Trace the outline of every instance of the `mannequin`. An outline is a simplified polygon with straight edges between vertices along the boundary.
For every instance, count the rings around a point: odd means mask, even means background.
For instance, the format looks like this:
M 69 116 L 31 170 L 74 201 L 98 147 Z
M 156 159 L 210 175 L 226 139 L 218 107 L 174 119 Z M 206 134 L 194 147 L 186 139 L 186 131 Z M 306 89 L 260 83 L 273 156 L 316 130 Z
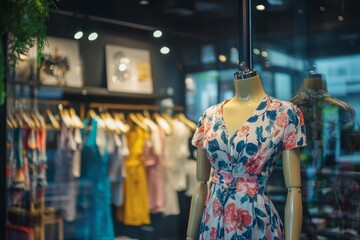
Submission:
M 222 110 L 223 116 L 222 115 L 224 128 L 233 140 L 239 132 L 239 126 L 244 126 L 250 125 L 250 120 L 254 115 L 250 115 L 257 111 L 265 102 L 272 107 L 272 102 L 281 102 L 278 100 L 272 100 L 264 91 L 259 78 L 255 70 L 251 70 L 245 69 L 244 71 L 240 71 L 234 80 L 235 96 L 223 104 L 218 111 Z M 282 151 L 285 181 L 288 192 L 285 213 L 285 235 L 280 234 L 280 239 L 285 237 L 286 240 L 291 240 L 300 239 L 301 226 L 302 222 L 302 214 L 300 168 L 298 153 L 296 145 L 291 148 Z M 211 163 L 213 160 L 209 159 L 209 153 L 205 148 L 198 147 L 197 166 L 197 187 L 192 199 L 187 232 L 187 240 L 197 239 L 203 213 L 204 205 L 211 194 L 213 190 L 208 193 L 207 184 L 210 175 Z M 251 224 L 251 221 L 247 221 L 245 217 L 250 218 L 244 214 L 241 226 L 236 225 L 240 230 L 247 225 Z M 199 239 L 217 239 L 221 237 L 213 235 L 209 238 L 204 235 Z M 242 182 L 238 183 L 236 179 L 236 189 L 242 188 Z M 267 232 L 266 235 L 261 235 L 269 239 Z M 227 191 L 225 187 L 220 191 Z M 251 239 L 253 235 L 246 235 Z M 226 215 L 223 220 L 226 222 Z M 212 188 L 217 184 L 212 184 Z M 230 229 L 225 229 L 227 233 Z M 224 238 L 227 240 L 230 236 Z M 198 127 L 201 125 L 199 121 Z M 304 146 L 306 140 L 304 138 Z M 241 212 L 243 210 L 236 210 Z
M 324 132 L 327 132 L 329 127 L 323 124 L 330 122 L 340 122 L 342 134 L 341 140 L 343 147 L 350 148 L 352 144 L 349 137 L 354 128 L 355 120 L 355 111 L 351 106 L 344 102 L 329 95 L 327 91 L 327 84 L 322 74 L 317 73 L 314 71 L 310 71 L 307 78 L 305 78 L 297 94 L 292 98 L 289 101 L 297 105 L 301 110 L 303 112 L 306 123 L 307 139 L 314 142 L 314 146 L 307 146 L 310 147 L 319 149 L 317 158 L 313 153 L 311 155 L 313 159 L 302 163 L 302 166 L 313 165 L 320 167 L 324 166 L 325 150 L 323 144 L 326 144 L 326 139 L 324 139 Z M 325 119 L 332 113 L 328 112 L 332 110 L 338 112 L 334 120 Z M 340 145 L 337 145 L 338 151 L 340 151 Z
M 355 111 L 351 106 L 333 97 L 328 94 L 326 81 L 322 74 L 310 71 L 308 75 L 304 80 L 298 92 L 290 101 L 298 106 L 304 114 L 308 143 L 306 147 L 301 150 L 301 167 L 306 169 L 302 177 L 303 185 L 303 199 L 305 199 L 303 219 L 304 218 L 303 228 L 308 237 L 314 238 L 318 237 L 316 231 L 317 227 L 312 221 L 312 216 L 309 205 L 313 209 L 321 209 L 324 205 L 328 205 L 335 209 L 347 210 L 340 206 L 341 204 L 348 205 L 342 192 L 335 189 L 341 189 L 348 190 L 344 183 L 343 179 L 336 176 L 330 176 L 322 174 L 323 167 L 330 167 L 333 169 L 340 154 L 340 152 L 345 150 L 347 154 L 351 153 L 356 143 L 354 128 L 355 118 L 354 120 Z M 334 229 L 341 231 L 344 227 L 345 219 L 344 223 L 333 223 Z M 332 193 L 324 194 L 324 189 L 334 189 Z M 346 180 L 350 177 L 342 177 Z

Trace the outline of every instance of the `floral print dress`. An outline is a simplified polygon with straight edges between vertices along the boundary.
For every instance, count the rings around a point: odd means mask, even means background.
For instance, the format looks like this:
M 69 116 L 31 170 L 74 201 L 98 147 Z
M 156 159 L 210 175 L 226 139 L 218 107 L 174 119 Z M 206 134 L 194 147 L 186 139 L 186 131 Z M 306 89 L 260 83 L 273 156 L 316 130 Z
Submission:
M 284 239 L 283 224 L 280 217 L 266 193 L 266 182 L 273 169 L 274 164 L 281 154 L 283 150 L 301 147 L 306 145 L 305 128 L 302 112 L 294 105 L 285 101 L 281 101 L 266 95 L 253 113 L 248 119 L 233 135 L 229 135 L 224 122 L 222 109 L 229 99 L 211 107 L 201 116 L 191 143 L 196 147 L 206 149 L 209 160 L 213 168 L 213 183 L 206 200 L 199 232 L 199 239 L 223 239 L 227 240 L 234 239 Z

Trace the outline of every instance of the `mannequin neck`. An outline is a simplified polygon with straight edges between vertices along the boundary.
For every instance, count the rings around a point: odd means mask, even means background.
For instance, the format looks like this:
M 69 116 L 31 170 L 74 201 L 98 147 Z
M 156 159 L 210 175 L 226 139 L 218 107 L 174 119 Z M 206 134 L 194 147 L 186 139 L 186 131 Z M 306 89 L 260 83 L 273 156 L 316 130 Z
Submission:
M 234 79 L 234 85 L 235 95 L 233 98 L 239 101 L 241 101 L 253 99 L 259 99 L 263 98 L 266 94 L 262 86 L 259 76 L 255 76 L 250 78 L 238 80 Z
M 322 90 L 327 91 L 327 85 L 325 80 L 321 78 L 305 78 L 301 87 L 301 90 L 311 89 L 312 90 Z

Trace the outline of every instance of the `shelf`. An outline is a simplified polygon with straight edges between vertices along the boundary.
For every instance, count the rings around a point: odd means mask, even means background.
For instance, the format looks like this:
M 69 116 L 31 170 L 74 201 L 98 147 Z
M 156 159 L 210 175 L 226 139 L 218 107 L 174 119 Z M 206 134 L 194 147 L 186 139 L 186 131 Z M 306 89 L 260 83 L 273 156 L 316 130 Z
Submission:
M 170 96 L 163 94 L 138 94 L 134 93 L 112 92 L 109 91 L 105 88 L 87 86 L 89 87 L 68 87 L 50 86 L 46 86 L 42 85 L 38 87 L 40 96 L 47 93 L 48 91 L 56 93 L 53 95 L 68 95 L 80 97 L 95 97 L 116 98 L 120 98 L 153 99 L 151 100 L 162 99 Z

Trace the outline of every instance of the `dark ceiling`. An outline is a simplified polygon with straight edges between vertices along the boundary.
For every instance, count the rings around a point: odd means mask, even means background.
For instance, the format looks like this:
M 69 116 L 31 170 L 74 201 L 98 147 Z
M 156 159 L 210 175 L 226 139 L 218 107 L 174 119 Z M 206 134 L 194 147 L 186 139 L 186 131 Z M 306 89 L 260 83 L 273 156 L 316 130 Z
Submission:
M 252 0 L 254 8 L 253 15 L 253 24 L 255 45 L 263 44 L 277 46 L 286 51 L 305 56 L 343 54 L 349 52 L 360 52 L 360 15 L 358 11 L 360 7 L 360 1 L 356 0 Z M 141 5 L 138 0 L 104 0 L 100 1 L 78 0 L 57 0 L 56 5 L 56 10 L 52 10 L 52 14 L 79 14 L 86 17 L 98 17 L 102 21 L 114 20 L 113 24 L 128 24 L 135 28 L 151 30 L 153 28 L 159 28 L 174 34 L 196 39 L 201 39 L 211 41 L 217 41 L 230 38 L 237 39 L 239 34 L 238 21 L 239 12 L 237 3 L 242 1 L 228 0 L 150 0 L 148 5 Z M 266 7 L 265 11 L 258 11 L 254 9 L 257 4 L 262 4 Z

